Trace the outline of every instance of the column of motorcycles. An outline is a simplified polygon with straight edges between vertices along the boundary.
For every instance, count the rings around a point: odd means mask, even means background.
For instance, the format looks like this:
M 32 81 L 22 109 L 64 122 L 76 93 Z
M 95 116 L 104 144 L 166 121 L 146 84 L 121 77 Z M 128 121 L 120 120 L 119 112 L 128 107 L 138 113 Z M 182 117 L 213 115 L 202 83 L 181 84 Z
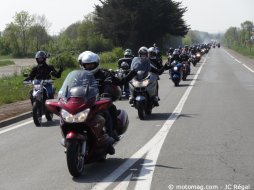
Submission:
M 200 46 L 194 46 L 190 48 L 176 49 L 170 53 L 169 52 L 168 58 L 168 62 L 167 62 L 169 69 L 169 74 L 172 81 L 176 87 L 180 85 L 181 80 L 185 81 L 190 73 L 191 71 L 191 65 L 196 66 L 197 64 L 201 59 L 203 55 L 208 53 L 211 47 L 211 45 L 207 44 Z
M 66 157 L 68 169 L 70 173 L 73 177 L 79 177 L 84 171 L 86 164 L 105 160 L 108 153 L 108 146 L 113 142 L 106 131 L 106 117 L 101 113 L 112 104 L 111 100 L 98 97 L 98 89 L 96 81 L 92 74 L 85 70 L 74 70 L 68 74 L 59 92 L 58 99 L 48 99 L 44 85 L 53 81 L 32 81 L 33 89 L 32 95 L 33 103 L 33 118 L 36 126 L 40 126 L 43 113 L 47 119 L 52 121 L 53 113 L 59 116 L 60 120 L 60 126 L 62 134 L 65 139 L 62 144 L 65 148 Z M 140 69 L 135 77 L 129 82 L 129 86 L 124 86 L 121 88 L 125 96 L 131 94 L 133 99 L 131 106 L 137 109 L 139 118 L 143 120 L 146 116 L 151 114 L 155 104 L 154 98 L 157 94 L 157 90 L 158 76 L 144 70 Z M 202 50 L 191 54 L 187 62 L 180 62 L 176 60 L 171 61 L 169 56 L 170 72 L 171 79 L 177 87 L 181 80 L 185 80 L 190 71 L 190 64 L 196 65 L 201 60 Z M 129 123 L 128 115 L 126 111 L 119 109 L 117 111 L 117 125 L 115 129 L 118 136 L 123 135 L 127 130 Z M 119 70 L 113 72 L 115 76 L 120 78 L 125 76 L 127 72 L 130 68 L 124 64 Z M 210 51 L 206 49 L 203 51 L 207 52 Z M 119 90 L 119 88 L 114 89 Z

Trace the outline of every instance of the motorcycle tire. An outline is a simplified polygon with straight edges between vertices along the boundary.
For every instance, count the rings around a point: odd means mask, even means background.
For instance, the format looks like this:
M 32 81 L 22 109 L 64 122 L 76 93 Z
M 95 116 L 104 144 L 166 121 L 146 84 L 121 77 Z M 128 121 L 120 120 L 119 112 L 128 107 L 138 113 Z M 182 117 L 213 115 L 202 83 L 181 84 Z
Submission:
M 137 109 L 138 111 L 138 115 L 140 119 L 140 120 L 144 120 L 145 116 L 145 110 L 143 106 L 141 105 L 139 105 Z
M 152 108 L 147 108 L 145 111 L 146 116 L 147 115 L 151 115 L 152 113 Z
M 53 113 L 49 111 L 46 110 L 45 115 L 45 116 L 47 120 L 48 121 L 52 121 L 53 117 Z
M 179 86 L 179 82 L 174 82 L 175 87 L 178 87 Z
M 41 107 L 38 103 L 34 102 L 33 107 L 32 113 L 33 117 L 34 124 L 38 127 L 41 126 L 42 118 L 42 112 Z
M 81 155 L 82 144 L 75 140 L 71 141 L 70 140 L 67 144 L 66 156 L 67 160 L 67 164 L 69 172 L 73 177 L 77 177 L 81 176 L 84 170 L 84 157 L 85 156 Z

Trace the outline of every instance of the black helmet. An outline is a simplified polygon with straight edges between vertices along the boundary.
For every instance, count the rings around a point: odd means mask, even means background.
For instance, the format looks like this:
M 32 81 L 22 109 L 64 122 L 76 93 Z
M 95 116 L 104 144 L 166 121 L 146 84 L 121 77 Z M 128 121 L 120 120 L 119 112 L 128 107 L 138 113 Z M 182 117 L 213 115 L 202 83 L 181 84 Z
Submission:
M 130 69 L 130 65 L 126 62 L 122 62 L 121 64 L 121 68 L 125 70 L 126 70 Z
M 142 56 L 148 57 L 148 51 L 147 47 L 143 46 L 139 48 L 141 49 L 138 50 L 138 53 L 139 57 L 144 57 Z
M 111 91 L 110 95 L 111 93 L 111 97 L 112 101 L 116 101 L 120 99 L 122 92 L 122 91 L 120 87 L 116 85 L 112 85 Z
M 47 56 L 46 52 L 42 51 L 38 51 L 35 56 L 36 60 L 38 64 L 43 64 L 46 60 Z

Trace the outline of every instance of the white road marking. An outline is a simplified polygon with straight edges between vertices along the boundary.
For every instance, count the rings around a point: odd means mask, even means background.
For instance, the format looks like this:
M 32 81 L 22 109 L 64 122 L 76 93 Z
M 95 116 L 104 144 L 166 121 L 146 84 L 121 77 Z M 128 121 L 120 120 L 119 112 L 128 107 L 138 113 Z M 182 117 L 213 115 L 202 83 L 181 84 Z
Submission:
M 180 114 L 185 103 L 191 91 L 191 90 L 195 83 L 198 76 L 199 75 L 204 64 L 206 62 L 207 56 L 206 56 L 205 60 L 198 70 L 192 81 L 190 85 L 185 92 L 180 101 L 170 116 L 166 121 L 162 127 L 155 135 L 155 136 L 133 155 L 104 179 L 93 187 L 92 190 L 99 190 L 108 188 L 118 178 L 125 172 L 134 164 L 146 154 L 147 154 L 146 158 L 144 162 L 144 166 L 141 170 L 140 176 L 143 176 L 142 180 L 138 181 L 136 185 L 136 189 L 141 190 L 139 189 L 144 189 L 149 190 L 150 188 L 153 175 L 158 156 L 160 152 L 162 146 L 171 127 L 176 120 Z M 146 167 L 150 166 L 149 167 L 149 174 L 144 172 Z M 147 160 L 153 160 L 148 166 Z M 140 179 L 142 178 L 137 177 Z
M 29 121 L 22 123 L 18 125 L 15 125 L 11 127 L 7 127 L 9 126 L 5 127 L 5 129 L 4 130 L 0 130 L 0 136 L 2 134 L 13 130 L 24 126 L 28 124 L 33 123 L 33 120 L 29 120 Z M 42 119 L 45 119 L 45 116 L 42 116 Z
M 113 190 L 127 190 L 132 176 L 132 173 L 124 179 L 123 182 L 122 182 L 116 186 Z
M 242 64 L 243 66 L 253 73 L 254 73 L 254 71 L 250 68 L 244 64 Z
M 239 63 L 242 63 L 237 59 L 235 58 L 234 60 Z
M 237 62 L 239 63 L 253 73 L 254 73 L 254 70 L 253 70 L 249 67 L 243 63 L 240 62 L 242 61 L 240 61 L 234 57 L 229 53 L 225 50 L 224 50 L 231 58 L 232 56 L 232 60 L 233 59 Z
M 203 66 L 206 61 L 206 59 L 205 58 L 204 62 L 198 70 L 192 81 L 190 85 L 185 92 L 177 106 L 173 112 L 173 113 L 168 119 L 165 123 L 162 128 L 164 128 L 163 133 L 159 136 L 158 137 L 158 143 L 153 145 L 147 154 L 146 158 L 141 171 L 139 175 L 143 177 L 138 178 L 135 190 L 145 189 L 148 190 L 151 188 L 151 184 L 155 168 L 160 151 L 168 133 L 170 130 L 173 124 L 177 119 L 181 113 L 184 105 L 196 81 L 198 76 L 200 73 Z M 152 163 L 147 163 L 145 162 L 152 160 Z M 149 172 L 147 172 L 147 168 L 149 168 Z
M 33 120 L 30 120 L 26 122 L 18 125 L 16 125 L 12 127 L 10 127 L 0 131 L 0 134 L 2 134 L 15 129 L 22 127 L 33 122 Z

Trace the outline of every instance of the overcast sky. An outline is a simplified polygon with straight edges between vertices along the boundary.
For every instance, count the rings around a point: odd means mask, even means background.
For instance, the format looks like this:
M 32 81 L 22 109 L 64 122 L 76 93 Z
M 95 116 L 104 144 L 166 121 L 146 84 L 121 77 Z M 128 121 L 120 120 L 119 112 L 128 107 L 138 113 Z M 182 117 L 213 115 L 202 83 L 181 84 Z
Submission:
M 205 31 L 211 33 L 223 32 L 231 26 L 240 27 L 241 23 L 247 20 L 254 22 L 254 0 L 176 0 L 188 8 L 188 11 L 185 13 L 184 18 L 192 30 L 196 30 Z M 0 31 L 3 31 L 8 23 L 12 22 L 16 12 L 27 11 L 31 15 L 35 14 L 38 15 L 44 15 L 51 25 L 49 32 L 51 34 L 57 34 L 71 24 L 82 20 L 86 15 L 94 10 L 94 4 L 98 4 L 99 0 L 45 0 L 41 1 L 29 0 L 2 0 L 0 7 Z

